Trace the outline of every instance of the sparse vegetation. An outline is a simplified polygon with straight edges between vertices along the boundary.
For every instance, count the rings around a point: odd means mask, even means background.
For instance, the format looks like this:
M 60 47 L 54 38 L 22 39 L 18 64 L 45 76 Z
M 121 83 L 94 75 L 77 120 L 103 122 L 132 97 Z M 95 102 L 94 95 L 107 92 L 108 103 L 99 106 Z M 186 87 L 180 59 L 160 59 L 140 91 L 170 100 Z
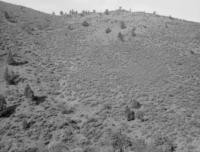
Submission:
M 0 138 L 0 152 L 105 152 L 166 152 L 185 151 L 198 152 L 200 120 L 199 115 L 199 90 L 200 84 L 199 51 L 200 37 L 199 24 L 176 19 L 172 20 L 167 17 L 163 17 L 143 12 L 132 13 L 122 8 L 116 10 L 98 13 L 86 10 L 81 13 L 71 9 L 68 13 L 63 12 L 61 16 L 47 14 L 27 8 L 6 4 L 0 2 L 0 14 L 2 18 L 0 26 L 0 74 L 0 118 Z M 25 59 L 30 63 L 20 66 Z M 16 19 L 16 23 L 9 22 L 10 18 Z

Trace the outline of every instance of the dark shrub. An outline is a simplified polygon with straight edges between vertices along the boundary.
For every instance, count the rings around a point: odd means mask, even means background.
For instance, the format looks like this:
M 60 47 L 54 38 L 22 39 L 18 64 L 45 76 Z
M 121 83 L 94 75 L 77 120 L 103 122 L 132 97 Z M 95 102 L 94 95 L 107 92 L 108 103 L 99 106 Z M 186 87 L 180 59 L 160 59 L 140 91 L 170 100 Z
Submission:
M 126 107 L 125 112 L 127 120 L 128 121 L 136 120 L 135 119 L 135 112 L 128 107 Z
M 107 33 L 107 34 L 111 32 L 111 29 L 109 28 L 107 28 L 105 32 Z
M 61 16 L 65 14 L 64 13 L 63 11 L 60 11 L 60 14 Z
M 14 73 L 13 71 L 9 71 L 8 68 L 9 67 L 6 67 L 4 75 L 4 78 L 7 83 L 7 84 L 12 85 L 14 85 L 19 84 L 17 83 L 21 80 L 18 74 Z
M 82 24 L 82 26 L 87 27 L 89 26 L 89 23 L 86 21 L 85 20 Z
M 123 29 L 127 28 L 124 21 L 121 21 L 120 24 L 121 29 Z
M 118 34 L 118 38 L 123 42 L 124 42 L 124 37 L 120 31 Z
M 29 84 L 27 84 L 24 91 L 24 96 L 29 99 L 33 99 L 34 97 L 34 93 Z
M 107 15 L 109 15 L 109 10 L 107 8 L 104 13 Z
M 5 10 L 4 15 L 5 17 L 7 21 L 8 21 L 12 23 L 17 23 L 16 19 L 14 18 L 16 17 L 14 17 L 6 11 Z
M 136 36 L 136 32 L 135 34 L 136 28 L 134 26 L 131 32 L 131 34 L 134 38 Z
M 2 95 L 0 95 L 0 111 L 2 111 L 6 109 L 7 105 L 7 103 L 4 96 Z

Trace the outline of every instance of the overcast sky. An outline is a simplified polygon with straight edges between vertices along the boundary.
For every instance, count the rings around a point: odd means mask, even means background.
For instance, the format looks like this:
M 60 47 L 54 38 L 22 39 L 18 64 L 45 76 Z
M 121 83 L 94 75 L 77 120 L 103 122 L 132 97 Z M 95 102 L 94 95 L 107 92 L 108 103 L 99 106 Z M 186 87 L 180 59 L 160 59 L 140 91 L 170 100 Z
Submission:
M 200 22 L 200 0 L 3 0 L 11 3 L 18 4 L 32 8 L 38 10 L 50 13 L 54 11 L 57 13 L 61 10 L 68 12 L 70 9 L 74 9 L 79 11 L 84 10 L 92 10 L 94 9 L 98 11 L 104 11 L 105 9 L 109 9 L 111 10 L 116 9 L 120 6 L 123 6 L 121 7 L 127 9 L 131 9 L 134 11 L 140 11 L 151 12 L 155 11 L 159 14 L 168 16 L 169 15 L 180 18 L 193 21 L 197 21 Z

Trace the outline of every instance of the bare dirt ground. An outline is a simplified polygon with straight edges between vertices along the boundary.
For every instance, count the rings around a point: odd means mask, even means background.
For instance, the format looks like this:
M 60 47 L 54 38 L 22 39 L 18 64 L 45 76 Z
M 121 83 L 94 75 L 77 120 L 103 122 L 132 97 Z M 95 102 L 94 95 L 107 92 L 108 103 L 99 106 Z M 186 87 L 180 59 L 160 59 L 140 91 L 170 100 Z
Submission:
M 8 106 L 17 105 L 16 110 L 7 116 L 0 116 L 0 152 L 119 152 L 200 152 L 200 39 L 200 24 L 173 18 L 140 12 L 134 13 L 121 10 L 110 12 L 110 14 L 92 13 L 82 16 L 55 16 L 42 13 L 23 7 L 0 2 L 0 94 L 5 97 Z M 6 67 L 20 76 L 19 82 L 14 85 L 7 84 L 4 76 Z M 37 102 L 27 98 L 24 94 L 24 90 L 28 83 L 37 98 Z M 9 52 L 16 61 L 28 61 L 25 65 L 6 65 Z M 111 29 L 110 33 L 106 31 L 107 27 Z M 44 100 L 39 100 L 41 96 L 45 96 Z M 82 25 L 87 20 L 88 26 Z M 121 27 L 122 20 L 126 27 Z M 120 39 L 119 32 L 123 35 Z M 135 33 L 132 32 L 135 27 Z

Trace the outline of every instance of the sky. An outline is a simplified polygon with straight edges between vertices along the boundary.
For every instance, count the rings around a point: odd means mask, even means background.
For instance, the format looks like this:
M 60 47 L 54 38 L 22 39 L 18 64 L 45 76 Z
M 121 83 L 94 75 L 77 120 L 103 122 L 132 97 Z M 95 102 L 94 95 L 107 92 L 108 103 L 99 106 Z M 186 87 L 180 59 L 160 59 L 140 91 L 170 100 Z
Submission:
M 65 12 L 67 12 L 71 9 L 78 10 L 79 12 L 82 10 L 91 10 L 103 11 L 106 9 L 112 10 L 116 9 L 120 6 L 125 9 L 129 10 L 130 9 L 133 11 L 144 11 L 150 13 L 154 11 L 161 15 L 176 17 L 182 19 L 193 21 L 200 22 L 200 0 L 3 0 L 3 1 L 15 4 L 17 4 L 29 7 L 38 10 L 49 13 L 56 12 L 57 15 L 61 10 Z

